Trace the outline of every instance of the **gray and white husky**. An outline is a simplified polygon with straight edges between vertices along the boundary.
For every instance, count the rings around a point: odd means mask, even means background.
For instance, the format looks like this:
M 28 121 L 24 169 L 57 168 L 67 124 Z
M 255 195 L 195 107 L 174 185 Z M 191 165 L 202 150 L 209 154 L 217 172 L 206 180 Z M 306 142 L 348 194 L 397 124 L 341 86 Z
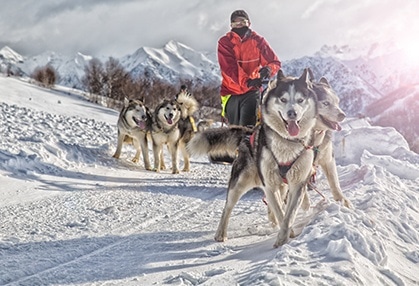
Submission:
M 264 191 L 268 205 L 280 227 L 274 246 L 277 247 L 286 243 L 290 236 L 293 237 L 292 225 L 295 219 L 296 213 L 301 204 L 306 191 L 307 185 L 312 173 L 314 159 L 313 142 L 317 116 L 316 97 L 307 68 L 299 78 L 287 77 L 279 70 L 275 84 L 270 87 L 261 104 L 262 119 L 260 124 L 252 130 L 241 127 L 234 127 L 218 129 L 209 129 L 197 134 L 188 145 L 188 150 L 193 154 L 214 154 L 227 152 L 236 152 L 237 144 L 231 144 L 238 141 L 238 155 L 233 163 L 225 206 L 215 237 L 216 241 L 225 241 L 227 237 L 227 226 L 233 208 L 243 194 L 256 187 L 260 188 Z M 243 135 L 251 134 L 243 140 Z
M 148 145 L 147 134 L 150 130 L 151 126 L 151 114 L 145 105 L 142 99 L 138 100 L 129 100 L 125 97 L 124 102 L 124 106 L 120 112 L 117 124 L 118 131 L 117 148 L 113 156 L 115 158 L 120 158 L 122 147 L 124 143 L 133 144 L 136 151 L 135 157 L 131 160 L 134 162 L 138 162 L 142 151 L 145 169 L 151 170 Z
M 316 156 L 313 164 L 315 167 L 320 166 L 324 173 L 328 181 L 333 197 L 336 201 L 342 202 L 344 206 L 350 208 L 352 203 L 343 195 L 338 178 L 337 169 L 334 155 L 332 138 L 333 136 L 332 132 L 341 130 L 340 122 L 344 120 L 346 116 L 339 106 L 339 98 L 329 84 L 326 78 L 322 77 L 317 83 L 313 83 L 313 88 L 317 96 L 317 109 L 318 115 L 314 129 L 314 145 L 316 149 Z
M 154 112 L 153 121 L 151 131 L 151 136 L 153 144 L 154 164 L 154 171 L 159 172 L 165 168 L 163 157 L 163 147 L 166 143 L 171 154 L 172 164 L 172 173 L 175 174 L 179 173 L 177 153 L 181 134 L 179 127 L 179 121 L 181 118 L 181 110 L 179 104 L 174 100 L 165 100 L 157 106 Z

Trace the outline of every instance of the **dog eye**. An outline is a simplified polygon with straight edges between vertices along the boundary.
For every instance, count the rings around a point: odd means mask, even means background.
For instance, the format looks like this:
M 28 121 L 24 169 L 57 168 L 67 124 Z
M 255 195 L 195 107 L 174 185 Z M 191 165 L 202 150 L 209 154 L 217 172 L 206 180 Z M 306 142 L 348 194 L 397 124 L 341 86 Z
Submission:
M 331 104 L 327 101 L 322 103 L 324 104 L 323 105 L 327 107 L 328 106 Z
M 283 97 L 279 99 L 281 100 L 280 101 L 283 103 L 287 103 L 287 99 Z
M 297 104 L 298 103 L 300 104 L 304 102 L 304 99 L 301 98 L 297 100 Z

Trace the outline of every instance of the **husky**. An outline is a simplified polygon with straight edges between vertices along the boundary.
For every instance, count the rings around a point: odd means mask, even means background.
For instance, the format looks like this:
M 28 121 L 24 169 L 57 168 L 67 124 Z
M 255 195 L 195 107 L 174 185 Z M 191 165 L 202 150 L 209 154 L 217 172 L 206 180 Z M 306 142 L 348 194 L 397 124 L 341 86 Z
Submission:
M 187 146 L 191 153 L 197 155 L 204 150 L 199 146 L 205 145 L 209 146 L 208 153 L 215 153 L 236 152 L 235 148 L 221 142 L 239 141 L 238 154 L 233 163 L 231 174 L 228 185 L 227 197 L 223 212 L 215 237 L 215 241 L 225 241 L 227 237 L 227 225 L 233 208 L 243 194 L 254 188 L 261 188 L 264 192 L 270 209 L 281 226 L 273 247 L 278 247 L 286 243 L 294 234 L 291 227 L 295 219 L 296 213 L 301 204 L 308 181 L 312 173 L 312 166 L 314 159 L 314 154 L 312 146 L 313 134 L 313 129 L 316 123 L 316 96 L 309 78 L 307 68 L 299 78 L 287 77 L 280 70 L 277 75 L 276 85 L 270 89 L 264 97 L 261 106 L 262 121 L 254 129 L 250 137 L 243 141 L 241 135 L 249 133 L 250 129 L 237 127 L 226 128 L 224 134 L 220 136 L 220 131 L 207 130 L 196 135 Z M 236 138 L 230 134 L 234 132 L 240 135 Z M 214 140 L 213 133 L 218 139 Z
M 346 116 L 339 106 L 339 98 L 331 87 L 326 78 L 322 77 L 317 83 L 313 83 L 313 88 L 317 96 L 317 103 L 318 117 L 314 128 L 315 136 L 314 145 L 316 149 L 316 155 L 313 164 L 314 168 L 320 166 L 324 173 L 328 181 L 333 197 L 336 201 L 342 202 L 345 207 L 350 208 L 352 207 L 350 201 L 343 195 L 338 178 L 337 169 L 333 151 L 332 132 L 341 130 L 340 122 L 344 120 Z
M 150 111 L 144 104 L 143 99 L 135 100 L 129 100 L 125 97 L 124 102 L 124 106 L 120 112 L 117 124 L 118 133 L 117 142 L 117 148 L 113 156 L 115 158 L 120 158 L 122 147 L 124 143 L 133 144 L 136 151 L 135 157 L 131 160 L 136 163 L 139 162 L 140 154 L 142 152 L 145 170 L 151 170 L 151 166 L 150 164 L 147 134 L 150 130 L 152 120 Z
M 197 125 L 197 131 L 204 131 L 205 129 L 212 128 L 214 124 L 214 120 L 212 119 L 203 119 L 199 121 Z
M 181 117 L 179 121 L 180 139 L 179 148 L 183 156 L 184 162 L 184 166 L 182 171 L 186 172 L 190 171 L 190 161 L 189 154 L 186 148 L 186 146 L 193 136 L 197 131 L 195 120 L 193 115 L 199 108 L 199 104 L 195 98 L 187 90 L 183 90 L 178 94 L 176 95 L 175 99 L 180 107 L 181 113 Z
M 334 91 L 325 77 L 321 77 L 320 82 L 314 82 L 314 77 L 312 71 L 308 69 L 314 92 L 316 93 L 317 117 L 316 123 L 314 127 L 313 142 L 313 147 L 315 150 L 315 159 L 313 163 L 314 171 L 312 178 L 315 178 L 316 169 L 320 166 L 324 173 L 328 181 L 333 197 L 336 201 L 341 202 L 346 207 L 351 208 L 351 202 L 343 195 L 338 178 L 336 164 L 333 151 L 332 132 L 341 130 L 340 122 L 341 122 L 347 117 L 343 111 L 339 106 L 339 98 Z M 307 194 L 303 202 L 303 209 L 307 210 L 310 205 Z M 269 83 L 268 90 L 276 86 L 275 80 Z
M 154 171 L 159 172 L 165 168 L 163 157 L 163 146 L 167 143 L 172 159 L 172 173 L 175 174 L 179 173 L 178 164 L 178 158 L 177 156 L 179 143 L 181 136 L 179 125 L 179 122 L 181 118 L 181 109 L 178 103 L 174 100 L 165 99 L 163 102 L 158 105 L 154 111 L 153 121 L 151 131 L 151 136 L 153 144 L 154 166 Z
M 220 153 L 227 152 L 231 154 L 235 152 L 238 145 L 238 156 L 233 164 L 231 177 L 229 182 L 227 200 L 219 226 L 215 236 L 216 241 L 225 241 L 227 237 L 227 223 L 233 207 L 244 193 L 254 187 L 260 187 L 268 194 L 264 185 L 269 185 L 263 182 L 265 176 L 261 173 L 264 157 L 260 155 L 265 147 L 262 145 L 269 145 L 269 140 L 264 141 L 264 136 L 260 136 L 260 129 L 269 128 L 271 120 L 266 123 L 262 123 L 262 128 L 257 126 L 255 136 L 259 145 L 251 144 L 248 136 L 254 131 L 244 127 L 233 127 L 209 130 L 198 134 L 187 147 L 191 153 L 202 154 L 207 152 Z M 307 88 L 312 89 L 315 94 L 314 98 L 317 110 L 316 120 L 311 132 L 311 145 L 317 150 L 314 161 L 306 160 L 305 173 L 308 167 L 320 165 L 329 181 L 334 199 L 343 203 L 346 207 L 350 207 L 350 202 L 343 195 L 339 185 L 331 138 L 331 131 L 341 129 L 339 122 L 344 120 L 345 114 L 339 107 L 339 99 L 324 77 L 318 83 L 314 83 L 311 75 L 310 83 L 307 84 Z M 284 85 L 289 79 L 285 78 L 282 73 L 278 73 L 277 79 L 270 83 L 268 89 L 268 99 L 264 100 L 262 111 L 263 118 L 281 117 L 277 122 L 281 123 L 281 118 L 285 120 L 283 108 L 278 108 L 278 112 L 270 112 L 267 105 L 279 99 L 275 98 L 283 91 L 284 97 L 279 97 L 280 102 L 287 102 L 287 97 L 293 94 L 286 92 L 288 84 Z M 294 236 L 293 231 L 289 229 L 292 224 L 292 216 L 293 212 L 291 208 L 295 208 L 295 196 L 287 198 L 287 190 L 282 181 L 279 191 L 274 194 L 280 206 L 284 207 L 286 201 L 289 200 L 281 228 L 274 246 L 278 246 L 286 242 L 288 230 L 290 236 Z M 279 158 L 285 157 L 272 152 L 274 159 L 279 167 L 281 175 L 288 181 L 288 177 L 298 182 L 295 178 L 301 177 L 301 170 L 296 169 L 295 163 L 304 163 L 300 157 L 289 166 L 280 163 Z M 269 218 L 274 224 L 278 224 L 277 218 L 282 219 L 281 214 L 277 216 L 278 210 L 272 210 L 268 201 Z M 292 141 L 296 141 L 293 136 L 277 132 L 282 138 L 281 143 L 291 146 Z M 303 187 L 304 201 L 308 201 L 305 184 Z M 310 117 L 308 127 L 312 122 L 312 111 L 305 115 Z M 285 147 L 277 147 L 277 151 L 284 152 Z M 291 184 L 289 184 L 290 192 L 292 194 Z M 302 198 L 300 194 L 297 203 Z M 267 196 L 269 202 L 273 199 Z M 306 151 L 302 150 L 301 156 Z M 304 124 L 300 120 L 299 125 Z M 289 223 L 285 224 L 287 218 Z M 286 123 L 282 123 L 283 128 Z M 255 176 L 255 172 L 260 172 Z M 274 208 L 278 208 L 277 203 Z M 284 224 L 288 229 L 284 229 Z M 277 168 L 274 173 L 278 172 Z M 291 142 L 287 142 L 286 138 Z

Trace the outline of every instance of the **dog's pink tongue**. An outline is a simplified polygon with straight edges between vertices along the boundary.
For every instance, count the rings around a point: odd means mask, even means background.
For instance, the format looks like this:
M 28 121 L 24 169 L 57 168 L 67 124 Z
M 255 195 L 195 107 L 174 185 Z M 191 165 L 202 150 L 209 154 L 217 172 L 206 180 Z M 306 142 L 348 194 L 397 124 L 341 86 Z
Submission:
M 138 124 L 139 128 L 141 129 L 145 129 L 146 125 L 144 121 L 140 121 Z
M 299 134 L 300 128 L 297 122 L 295 121 L 289 121 L 287 126 L 287 130 L 289 134 L 289 135 L 293 136 L 297 136 Z
M 168 118 L 167 120 L 168 124 L 172 124 L 173 122 L 171 118 Z

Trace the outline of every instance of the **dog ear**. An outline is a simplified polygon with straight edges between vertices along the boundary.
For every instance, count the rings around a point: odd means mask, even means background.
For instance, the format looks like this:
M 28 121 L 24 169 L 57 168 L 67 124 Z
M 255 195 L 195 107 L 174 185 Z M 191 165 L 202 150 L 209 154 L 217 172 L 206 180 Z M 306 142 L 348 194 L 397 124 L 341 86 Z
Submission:
M 328 81 L 325 77 L 322 77 L 319 81 L 319 82 L 324 84 L 330 87 L 330 85 Z
M 306 67 L 303 72 L 303 73 L 298 80 L 299 82 L 304 83 L 308 85 L 310 82 L 308 69 Z
M 270 80 L 268 83 L 268 87 L 266 91 L 267 92 L 270 90 L 274 89 L 275 87 L 276 89 L 277 83 L 277 79 L 273 79 L 275 80 Z
M 312 70 L 310 68 L 306 68 L 308 69 L 309 77 L 311 82 L 314 82 L 315 78 L 314 80 L 314 75 Z
M 129 103 L 129 99 L 126 97 L 124 97 L 124 106 L 127 107 L 128 107 Z
M 286 78 L 281 68 L 277 73 L 277 80 L 280 81 L 284 80 Z

